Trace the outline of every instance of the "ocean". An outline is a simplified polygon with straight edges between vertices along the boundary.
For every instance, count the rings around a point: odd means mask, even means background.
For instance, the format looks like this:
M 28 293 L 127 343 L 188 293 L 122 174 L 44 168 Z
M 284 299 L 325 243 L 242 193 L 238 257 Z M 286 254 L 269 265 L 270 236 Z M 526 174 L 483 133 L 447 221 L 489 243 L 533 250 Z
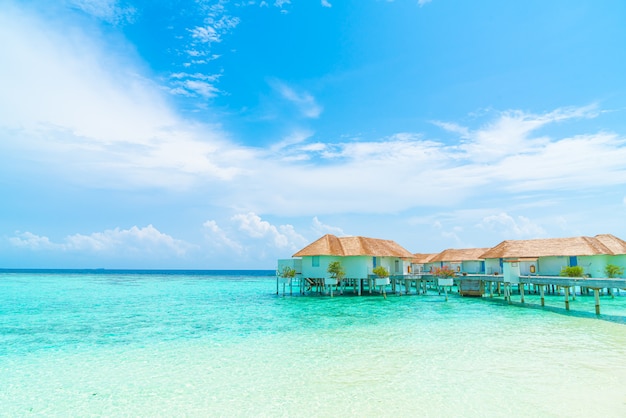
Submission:
M 565 312 L 562 296 L 548 295 L 545 308 L 540 307 L 537 295 L 526 295 L 526 305 L 505 303 L 501 298 L 464 298 L 452 293 L 447 301 L 434 290 L 425 295 L 322 296 L 276 295 L 274 271 L 4 271 L 0 272 L 0 416 L 84 417 L 88 416 L 127 417 L 626 417 L 626 293 L 601 297 L 602 315 L 595 316 L 593 296 L 577 296 Z

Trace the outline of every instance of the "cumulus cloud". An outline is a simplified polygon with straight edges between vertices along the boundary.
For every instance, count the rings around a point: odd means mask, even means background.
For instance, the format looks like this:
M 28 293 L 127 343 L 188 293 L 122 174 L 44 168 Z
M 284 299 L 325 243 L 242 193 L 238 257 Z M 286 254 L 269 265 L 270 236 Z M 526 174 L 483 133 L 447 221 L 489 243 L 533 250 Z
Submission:
M 288 224 L 276 226 L 268 222 L 261 219 L 261 217 L 252 212 L 245 214 L 238 214 L 233 216 L 232 220 L 237 223 L 240 230 L 245 232 L 249 237 L 260 239 L 265 239 L 268 243 L 277 248 L 281 248 L 295 250 L 308 241 L 303 236 L 296 232 L 293 226 Z
M 501 213 L 484 217 L 478 227 L 497 232 L 500 235 L 509 239 L 536 238 L 542 237 L 546 235 L 546 231 L 539 225 L 534 223 L 529 219 L 523 216 L 519 216 L 515 218 L 504 212 Z
M 17 231 L 15 236 L 8 239 L 10 244 L 15 247 L 36 250 L 64 249 L 62 245 L 53 243 L 50 241 L 48 237 L 36 235 L 30 232 L 21 232 Z
M 327 234 L 332 234 L 338 236 L 345 236 L 347 235 L 342 228 L 325 224 L 320 221 L 316 215 L 312 221 L 312 229 L 316 234 L 321 236 Z
M 205 229 L 205 233 L 207 238 L 214 247 L 225 247 L 231 250 L 233 250 L 240 254 L 243 250 L 243 246 L 235 240 L 230 238 L 226 232 L 218 225 L 216 221 L 212 220 L 207 220 L 203 225 Z
M 30 232 L 17 232 L 15 236 L 9 238 L 9 243 L 15 247 L 36 250 L 55 250 L 78 253 L 143 254 L 165 253 L 183 257 L 193 246 L 181 240 L 176 239 L 159 231 L 152 224 L 142 228 L 135 226 L 128 229 L 117 228 L 87 235 L 79 234 L 68 236 L 61 242 L 55 243 L 45 236 L 39 236 Z

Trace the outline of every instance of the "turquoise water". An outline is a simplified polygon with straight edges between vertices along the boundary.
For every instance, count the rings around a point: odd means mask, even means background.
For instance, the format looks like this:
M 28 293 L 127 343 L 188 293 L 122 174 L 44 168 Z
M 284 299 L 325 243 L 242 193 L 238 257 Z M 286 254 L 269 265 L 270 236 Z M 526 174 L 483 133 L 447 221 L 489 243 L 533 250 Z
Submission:
M 547 296 L 547 308 L 539 308 L 538 296 L 526 295 L 527 306 L 503 304 L 501 297 L 491 300 L 451 296 L 447 302 L 433 290 L 426 296 L 303 297 L 275 296 L 275 279 L 263 272 L 161 273 L 105 272 L 53 273 L 0 273 L 0 416 L 210 416 L 309 417 L 313 416 L 552 417 L 626 417 L 626 294 L 601 297 L 603 316 L 595 317 L 593 297 L 577 297 L 568 313 L 563 308 L 562 296 Z

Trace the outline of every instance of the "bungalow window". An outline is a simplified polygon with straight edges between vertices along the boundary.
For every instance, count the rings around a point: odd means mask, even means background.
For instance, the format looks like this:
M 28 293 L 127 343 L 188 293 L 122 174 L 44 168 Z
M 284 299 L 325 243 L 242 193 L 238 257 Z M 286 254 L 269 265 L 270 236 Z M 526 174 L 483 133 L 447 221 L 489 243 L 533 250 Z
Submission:
M 377 267 L 377 258 L 375 257 L 373 257 L 373 266 L 374 268 Z
M 313 256 L 312 259 L 312 267 L 319 267 L 320 265 L 320 257 L 318 256 Z

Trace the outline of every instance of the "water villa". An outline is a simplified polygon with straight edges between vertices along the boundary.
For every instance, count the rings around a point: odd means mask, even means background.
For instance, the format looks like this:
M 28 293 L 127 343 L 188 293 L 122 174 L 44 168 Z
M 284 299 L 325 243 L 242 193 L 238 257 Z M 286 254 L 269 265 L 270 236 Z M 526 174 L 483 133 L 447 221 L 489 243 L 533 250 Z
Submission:
M 609 295 L 616 289 L 626 289 L 626 241 L 609 234 L 584 237 L 520 240 L 506 240 L 491 248 L 447 249 L 437 254 L 411 253 L 394 241 L 362 237 L 339 237 L 327 234 L 294 254 L 291 259 L 278 260 L 276 291 L 278 295 L 281 284 L 284 295 L 288 287 L 292 295 L 295 286 L 301 294 L 320 294 L 332 296 L 336 293 L 352 292 L 357 295 L 376 292 L 386 296 L 388 290 L 396 294 L 426 294 L 429 288 L 446 294 L 454 285 L 461 296 L 494 297 L 494 292 L 505 297 L 509 304 L 515 287 L 523 304 L 526 291 L 540 292 L 543 307 L 545 291 L 564 292 L 565 308 L 569 310 L 569 297 L 575 298 L 577 287 L 581 295 L 593 291 L 595 297 L 596 313 L 600 313 L 599 293 L 604 291 Z

